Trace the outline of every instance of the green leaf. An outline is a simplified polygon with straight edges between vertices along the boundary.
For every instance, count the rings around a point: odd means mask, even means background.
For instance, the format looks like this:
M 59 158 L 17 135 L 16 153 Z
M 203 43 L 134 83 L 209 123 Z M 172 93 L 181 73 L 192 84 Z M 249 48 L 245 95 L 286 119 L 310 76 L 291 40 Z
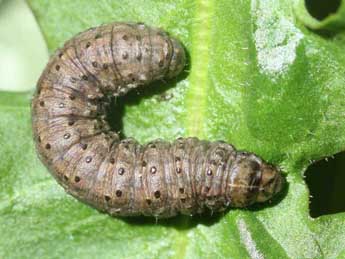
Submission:
M 325 37 L 308 30 L 303 19 L 298 19 L 297 14 L 301 7 L 289 0 L 217 1 L 213 0 L 81 1 L 58 1 L 28 0 L 39 23 L 51 52 L 76 33 L 92 26 L 114 21 L 142 21 L 149 25 L 161 27 L 184 42 L 190 56 L 190 70 L 177 80 L 164 85 L 156 84 L 144 91 L 131 93 L 120 101 L 117 115 L 122 116 L 123 133 L 144 142 L 157 138 L 173 139 L 179 136 L 196 136 L 210 140 L 221 139 L 231 142 L 238 148 L 254 152 L 283 168 L 286 173 L 288 184 L 287 193 L 272 203 L 244 210 L 233 209 L 222 215 L 210 216 L 178 217 L 168 220 L 113 218 L 100 213 L 65 194 L 36 157 L 31 136 L 30 111 L 28 95 L 0 93 L 0 155 L 1 159 L 0 168 L 0 258 L 27 258 L 345 258 L 345 213 L 323 216 L 316 219 L 310 218 L 308 210 L 308 191 L 302 174 L 312 161 L 339 152 L 345 148 L 345 83 L 344 32 L 340 30 L 332 37 Z

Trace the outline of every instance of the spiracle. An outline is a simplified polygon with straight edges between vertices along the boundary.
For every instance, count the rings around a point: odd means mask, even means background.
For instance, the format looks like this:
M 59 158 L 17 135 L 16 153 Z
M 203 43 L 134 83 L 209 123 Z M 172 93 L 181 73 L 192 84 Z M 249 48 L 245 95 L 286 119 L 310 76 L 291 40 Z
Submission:
M 244 207 L 257 202 L 264 202 L 282 189 L 284 178 L 276 167 L 267 163 L 252 153 L 238 151 L 231 145 L 221 141 L 213 142 L 189 138 L 179 138 L 172 143 L 161 140 L 155 140 L 145 145 L 141 145 L 133 138 L 121 139 L 117 133 L 111 130 L 106 118 L 106 109 L 110 101 L 109 96 L 122 96 L 132 89 L 149 85 L 154 81 L 176 77 L 185 68 L 185 52 L 180 42 L 159 29 L 136 23 L 112 23 L 90 29 L 75 36 L 69 40 L 53 55 L 38 81 L 37 89 L 32 101 L 32 121 L 34 137 L 39 157 L 57 181 L 69 193 L 78 199 L 100 210 L 116 216 L 132 216 L 143 215 L 161 218 L 174 216 L 179 213 L 190 215 L 203 212 L 207 209 L 214 211 L 221 211 L 228 207 Z

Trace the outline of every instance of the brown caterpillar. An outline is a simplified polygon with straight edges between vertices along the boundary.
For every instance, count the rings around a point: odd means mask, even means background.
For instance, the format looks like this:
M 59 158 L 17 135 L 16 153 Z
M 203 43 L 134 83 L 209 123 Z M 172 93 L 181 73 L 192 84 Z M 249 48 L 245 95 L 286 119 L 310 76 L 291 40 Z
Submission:
M 64 47 L 53 55 L 41 76 L 32 103 L 32 121 L 37 150 L 42 161 L 65 190 L 78 199 L 100 210 L 116 216 L 134 216 L 138 215 L 153 216 L 161 218 L 174 216 L 179 213 L 190 215 L 203 212 L 207 208 L 213 211 L 220 211 L 229 206 L 236 207 L 244 207 L 256 202 L 262 202 L 269 199 L 283 187 L 283 178 L 277 168 L 266 163 L 254 154 L 236 151 L 232 145 L 222 142 L 201 141 L 196 138 L 179 138 L 173 143 L 157 140 L 143 146 L 131 138 L 120 140 L 118 135 L 111 131 L 105 117 L 105 108 L 109 103 L 109 95 L 120 96 L 126 94 L 129 90 L 163 78 L 173 78 L 181 72 L 185 65 L 185 52 L 180 43 L 167 35 L 164 31 L 141 24 L 127 23 L 114 23 L 92 28 L 77 35 L 65 43 Z

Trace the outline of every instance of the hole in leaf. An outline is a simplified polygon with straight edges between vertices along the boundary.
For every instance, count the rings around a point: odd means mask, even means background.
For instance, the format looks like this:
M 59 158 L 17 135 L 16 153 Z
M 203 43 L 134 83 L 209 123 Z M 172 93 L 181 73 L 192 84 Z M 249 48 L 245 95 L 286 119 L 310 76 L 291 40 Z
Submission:
M 310 191 L 311 198 L 310 199 L 310 214 L 312 217 L 316 217 L 327 214 L 331 214 L 341 212 L 345 212 L 345 190 L 344 186 L 345 180 L 345 152 L 341 152 L 332 157 L 326 158 L 315 163 L 309 166 L 305 174 L 306 178 L 306 182 Z
M 331 14 L 336 13 L 341 3 L 341 0 L 305 0 L 305 4 L 307 9 L 311 16 L 318 20 L 322 20 L 324 19 Z

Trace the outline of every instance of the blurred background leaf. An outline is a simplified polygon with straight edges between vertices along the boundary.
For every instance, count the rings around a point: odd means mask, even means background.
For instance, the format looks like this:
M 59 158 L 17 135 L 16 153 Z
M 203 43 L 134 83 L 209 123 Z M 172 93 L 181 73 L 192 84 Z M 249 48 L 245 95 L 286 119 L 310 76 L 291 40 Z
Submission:
M 0 87 L 0 91 L 27 91 L 34 88 L 37 80 L 48 59 L 48 53 L 46 45 L 36 21 L 30 9 L 24 0 L 2 0 L 0 3 L 0 76 L 1 80 Z

